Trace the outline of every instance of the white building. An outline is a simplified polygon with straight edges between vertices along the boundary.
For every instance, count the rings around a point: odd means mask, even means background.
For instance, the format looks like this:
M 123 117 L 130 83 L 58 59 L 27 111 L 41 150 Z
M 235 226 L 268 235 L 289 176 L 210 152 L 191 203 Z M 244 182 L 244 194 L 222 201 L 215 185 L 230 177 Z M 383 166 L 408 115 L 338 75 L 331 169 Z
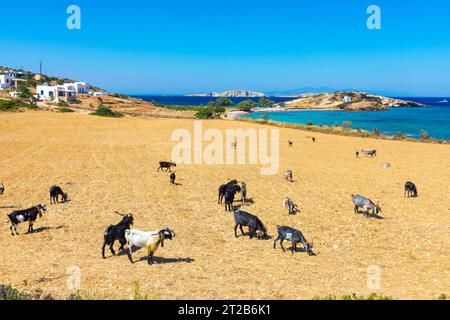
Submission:
M 79 94 L 88 94 L 91 89 L 90 86 L 87 82 L 75 82 L 74 84 L 76 89 L 76 93 Z
M 41 85 L 37 86 L 36 91 L 37 95 L 38 95 L 40 100 L 45 100 L 66 101 L 72 101 L 76 100 L 76 92 L 74 84 L 68 84 L 52 86 L 46 85 Z
M 350 96 L 346 95 L 345 95 L 343 100 L 345 104 L 346 103 L 353 101 L 352 100 L 352 98 Z
M 3 74 L 0 74 L 0 90 L 13 88 L 12 87 L 14 86 L 14 82 L 15 78 L 12 73 L 7 73 Z

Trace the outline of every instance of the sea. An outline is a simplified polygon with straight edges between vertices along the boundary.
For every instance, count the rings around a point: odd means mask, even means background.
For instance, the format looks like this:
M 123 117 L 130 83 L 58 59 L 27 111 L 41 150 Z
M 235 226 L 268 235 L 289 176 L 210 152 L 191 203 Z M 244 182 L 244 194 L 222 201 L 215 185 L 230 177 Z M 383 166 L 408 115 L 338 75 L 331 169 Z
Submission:
M 302 111 L 264 112 L 263 108 L 261 112 L 257 112 L 246 115 L 246 117 L 254 119 L 260 119 L 263 115 L 267 115 L 271 121 L 275 121 L 289 123 L 306 124 L 311 121 L 314 125 L 325 125 L 329 126 L 340 125 L 344 122 L 351 122 L 351 127 L 371 131 L 377 128 L 380 133 L 387 135 L 394 135 L 400 133 L 405 136 L 415 139 L 419 139 L 424 130 L 430 137 L 441 140 L 450 140 L 450 98 L 436 98 L 418 97 L 410 98 L 396 97 L 396 98 L 419 102 L 429 107 L 416 107 L 394 108 L 384 111 Z M 155 100 L 164 105 L 175 105 L 180 106 L 184 105 L 195 106 L 207 105 L 208 102 L 217 98 L 209 97 L 171 96 L 139 96 L 139 98 L 149 101 Z M 270 97 L 268 98 L 278 103 L 293 100 L 293 98 L 279 97 Z M 249 98 L 230 98 L 234 104 L 238 103 Z M 250 98 L 252 100 L 257 102 L 259 98 Z

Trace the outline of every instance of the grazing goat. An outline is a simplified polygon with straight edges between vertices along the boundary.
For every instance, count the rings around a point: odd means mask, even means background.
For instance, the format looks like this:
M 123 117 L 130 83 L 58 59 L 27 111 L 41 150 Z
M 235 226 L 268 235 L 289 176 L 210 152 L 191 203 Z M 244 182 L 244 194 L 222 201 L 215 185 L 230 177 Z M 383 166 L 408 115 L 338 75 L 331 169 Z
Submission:
M 17 228 L 18 224 L 28 221 L 29 222 L 28 233 L 34 232 L 33 225 L 35 221 L 36 221 L 38 217 L 42 217 L 42 216 L 47 210 L 46 206 L 42 204 L 33 207 L 28 209 L 15 211 L 8 215 L 11 223 L 10 229 L 12 235 L 19 235 Z
M 238 183 L 238 181 L 236 180 L 232 180 L 225 184 L 221 185 L 218 190 L 218 204 L 222 204 L 223 199 L 225 195 L 227 188 L 231 185 L 237 185 Z
M 418 197 L 418 193 L 416 185 L 412 182 L 408 181 L 405 185 L 405 195 L 403 196 L 414 197 Z
M 288 143 L 289 143 L 289 147 L 293 147 L 293 141 L 289 140 Z
M 287 181 L 291 182 L 295 181 L 293 179 L 293 172 L 290 170 L 289 170 L 285 172 L 284 177 Z
M 289 216 L 295 214 L 300 211 L 299 207 L 289 198 L 285 198 L 284 203 L 283 201 L 283 206 L 284 210 L 288 209 Z
M 241 190 L 240 186 L 236 184 L 234 185 L 229 185 L 227 188 L 224 196 L 225 200 L 225 210 L 231 212 L 234 201 L 236 194 L 240 192 Z
M 153 256 L 161 243 L 161 247 L 164 247 L 164 240 L 167 239 L 172 240 L 172 237 L 175 237 L 175 233 L 170 228 L 166 228 L 159 231 L 145 232 L 133 229 L 127 230 L 125 232 L 125 236 L 129 249 L 128 257 L 131 263 L 133 263 L 132 254 L 132 246 L 136 247 L 141 248 L 145 247 L 147 249 L 148 259 L 148 264 L 154 264 Z
M 312 137 L 312 142 L 315 143 L 316 143 L 316 138 L 314 137 Z
M 377 156 L 377 150 L 367 150 L 369 151 L 362 150 L 363 155 L 366 157 L 368 157 L 373 158 Z
M 175 185 L 176 178 L 176 174 L 175 173 L 171 173 L 170 178 L 170 185 Z
M 356 158 L 359 158 L 360 152 L 358 150 L 356 153 Z
M 313 243 L 309 244 L 306 240 L 304 236 L 301 231 L 289 227 L 281 226 L 277 226 L 278 237 L 274 241 L 273 247 L 275 250 L 277 241 L 280 241 L 280 245 L 284 253 L 286 251 L 283 245 L 283 241 L 287 240 L 292 242 L 292 247 L 291 249 L 293 254 L 297 249 L 297 244 L 302 243 L 305 249 L 309 256 L 315 255 L 313 251 Z
M 63 190 L 58 186 L 52 186 L 50 189 L 50 204 L 56 203 L 60 203 L 59 198 L 60 195 L 62 199 L 62 201 L 63 203 L 67 201 L 68 199 L 68 194 L 63 192 Z
M 102 256 L 105 260 L 105 247 L 108 245 L 112 254 L 114 255 L 116 254 L 113 247 L 116 240 L 121 244 L 119 251 L 123 250 L 126 243 L 125 234 L 126 229 L 130 229 L 134 222 L 133 214 L 124 214 L 117 212 L 115 212 L 124 218 L 118 224 L 107 227 L 104 233 L 104 240 L 102 248 Z
M 243 205 L 246 205 L 247 201 L 247 187 L 246 182 L 242 181 L 240 185 L 240 190 L 241 200 Z
M 251 240 L 256 235 L 258 239 L 262 239 L 267 237 L 267 230 L 266 228 L 259 218 L 247 212 L 237 210 L 234 213 L 235 226 L 234 229 L 235 237 L 238 238 L 237 232 L 238 226 L 243 236 L 246 236 L 243 230 L 243 226 L 249 227 L 249 236 Z M 256 232 L 259 231 L 259 234 Z
M 359 212 L 359 208 L 363 208 L 365 213 L 365 217 L 368 218 L 369 216 L 369 211 L 372 210 L 372 213 L 378 216 L 381 211 L 381 206 L 375 204 L 370 200 L 360 195 L 352 195 L 352 200 L 355 205 L 354 210 L 354 211 L 357 215 Z
M 0 190 L 0 195 L 3 195 L 5 191 L 5 187 L 4 187 L 3 183 L 1 183 Z
M 176 163 L 160 161 L 159 165 L 160 165 L 157 171 L 159 172 L 160 170 L 168 172 L 171 172 L 171 168 L 174 167 L 176 167 Z

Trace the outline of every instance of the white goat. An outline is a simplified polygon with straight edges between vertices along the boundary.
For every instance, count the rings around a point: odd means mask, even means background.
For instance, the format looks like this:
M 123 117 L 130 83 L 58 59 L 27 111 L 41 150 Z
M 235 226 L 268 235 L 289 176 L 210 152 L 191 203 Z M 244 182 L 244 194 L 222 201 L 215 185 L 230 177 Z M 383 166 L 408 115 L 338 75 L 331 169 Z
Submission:
M 125 238 L 127 242 L 129 248 L 129 252 L 128 257 L 131 263 L 133 263 L 132 254 L 132 246 L 140 248 L 147 247 L 148 261 L 149 264 L 154 264 L 153 256 L 161 243 L 161 247 L 164 247 L 164 239 L 170 239 L 171 241 L 175 234 L 172 229 L 166 228 L 159 231 L 155 231 L 145 232 L 134 229 L 130 229 L 125 231 Z

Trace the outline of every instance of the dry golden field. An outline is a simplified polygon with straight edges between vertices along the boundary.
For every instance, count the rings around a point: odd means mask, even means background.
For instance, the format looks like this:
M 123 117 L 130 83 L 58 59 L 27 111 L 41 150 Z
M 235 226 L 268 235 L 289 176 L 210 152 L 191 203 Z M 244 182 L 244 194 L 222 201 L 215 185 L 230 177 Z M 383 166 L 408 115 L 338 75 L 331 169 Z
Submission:
M 367 285 L 369 266 L 381 268 L 381 289 L 377 292 L 400 299 L 437 299 L 441 293 L 450 294 L 450 149 L 448 145 L 429 144 L 316 134 L 317 144 L 306 138 L 310 133 L 292 129 L 281 129 L 281 166 L 278 176 L 260 176 L 260 166 L 244 165 L 227 166 L 185 165 L 176 168 L 179 186 L 170 188 L 168 174 L 157 172 L 158 160 L 169 160 L 174 143 L 170 141 L 171 132 L 178 128 L 193 129 L 193 120 L 168 120 L 128 118 L 118 119 L 101 118 L 80 114 L 61 114 L 49 112 L 0 113 L 0 180 L 7 188 L 0 201 L 0 282 L 25 291 L 40 289 L 59 298 L 65 298 L 73 292 L 67 286 L 70 266 L 78 266 L 81 271 L 81 292 L 88 298 L 127 299 L 131 296 L 134 282 L 138 280 L 141 293 L 151 299 L 308 299 L 318 296 L 371 293 Z M 300 228 L 310 242 L 314 240 L 317 256 L 273 250 L 272 242 L 233 237 L 233 216 L 217 204 L 217 187 L 228 178 L 246 180 L 253 203 L 244 209 L 260 217 L 274 236 L 276 224 Z M 157 251 L 161 263 L 151 266 L 146 263 L 144 250 L 134 252 L 134 260 L 144 259 L 132 265 L 124 255 L 101 259 L 102 236 L 105 227 L 120 220 L 115 210 L 135 213 L 135 228 L 152 231 L 169 225 L 178 235 Z M 55 184 L 68 190 L 72 202 L 52 206 L 36 224 L 37 233 L 26 235 L 26 224 L 19 225 L 20 236 L 11 237 L 6 215 L 13 210 L 4 207 L 28 208 L 39 203 L 49 203 L 49 187 Z M 361 194 L 383 203 L 383 220 L 367 219 L 354 213 L 350 194 Z M 264 128 L 259 125 L 241 122 L 215 120 L 203 122 L 204 128 Z M 298 203 L 303 211 L 295 216 L 289 216 L 282 210 L 282 201 L 287 195 Z M 403 185 L 408 180 L 414 181 L 420 191 L 417 199 L 403 198 Z M 374 159 L 355 159 L 355 150 L 378 148 L 379 157 Z M 285 169 L 292 169 L 296 182 L 288 183 L 281 178 Z M 390 170 L 379 167 L 382 162 L 392 163 Z M 288 138 L 296 142 L 293 148 L 287 147 Z

